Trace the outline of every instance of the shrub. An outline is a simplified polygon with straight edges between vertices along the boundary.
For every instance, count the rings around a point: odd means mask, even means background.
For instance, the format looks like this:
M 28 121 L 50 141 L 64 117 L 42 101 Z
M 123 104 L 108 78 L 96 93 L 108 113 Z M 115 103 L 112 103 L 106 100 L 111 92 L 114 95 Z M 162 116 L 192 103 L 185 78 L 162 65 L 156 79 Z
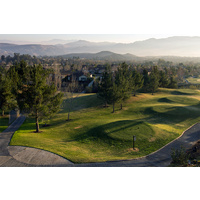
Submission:
M 92 93 L 92 87 L 88 87 L 88 85 L 85 89 L 85 92 L 88 93 Z
M 172 147 L 171 153 L 172 163 L 174 164 L 183 165 L 187 164 L 187 159 L 188 161 L 189 157 L 186 153 L 185 149 L 181 146 L 181 148 L 179 149 L 173 149 Z

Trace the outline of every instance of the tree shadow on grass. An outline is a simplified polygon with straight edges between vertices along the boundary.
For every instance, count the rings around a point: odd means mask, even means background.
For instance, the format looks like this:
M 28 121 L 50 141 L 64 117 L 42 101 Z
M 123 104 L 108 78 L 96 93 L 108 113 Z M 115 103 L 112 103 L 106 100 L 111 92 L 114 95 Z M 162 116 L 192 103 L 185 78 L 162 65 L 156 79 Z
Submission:
M 50 121 L 52 122 L 48 123 L 48 126 L 44 126 L 45 124 L 44 122 L 40 122 L 39 125 L 41 132 L 46 129 L 53 128 L 60 126 L 61 126 L 68 123 L 72 121 L 76 121 L 76 119 L 74 119 L 70 121 L 69 121 L 58 119 L 59 120 Z M 24 131 L 26 130 L 28 132 L 33 133 L 33 130 L 37 129 L 36 128 L 36 123 L 34 118 L 26 118 L 24 123 L 23 124 L 20 128 L 20 130 Z
M 99 106 L 103 104 L 103 101 L 98 98 L 97 97 L 95 93 L 94 95 L 90 95 L 77 97 L 74 99 L 72 105 L 71 103 L 70 105 L 68 100 L 64 100 L 61 107 L 62 110 L 58 113 L 68 113 L 69 109 L 70 111 L 71 112 L 76 111 L 80 111 L 80 110 L 88 108 L 95 107 Z
M 73 119 L 67 120 L 67 116 L 66 115 L 66 119 L 60 119 L 51 121 L 49 124 L 52 128 L 55 127 L 61 126 L 61 125 L 75 122 L 77 119 Z
M 172 103 L 173 101 L 167 98 L 161 98 L 157 100 L 159 101 L 158 102 L 168 103 Z
M 174 106 L 172 107 L 166 108 L 167 110 L 166 112 L 162 112 L 161 109 L 156 111 L 153 107 L 149 107 L 145 109 L 143 113 L 146 115 L 149 115 L 149 117 L 141 119 L 142 120 L 150 122 L 148 123 L 156 124 L 160 124 L 160 123 L 164 124 L 168 124 L 179 123 L 184 122 L 184 121 L 189 119 L 192 120 L 196 118 L 200 117 L 200 102 L 199 104 L 192 106 L 186 106 L 182 107 L 178 106 Z
M 176 96 L 172 96 L 168 98 L 160 98 L 156 101 L 158 102 L 165 103 L 182 104 L 194 106 L 197 106 L 199 104 L 199 100 L 193 98 L 187 97 Z
M 96 127 L 89 130 L 89 131 L 76 135 L 75 136 L 70 138 L 70 140 L 66 139 L 65 138 L 64 142 L 78 141 L 83 143 L 88 141 L 97 142 L 100 144 L 103 143 L 108 145 L 112 145 L 114 144 L 116 145 L 121 143 L 122 141 L 124 144 L 127 143 L 132 144 L 134 134 L 139 131 L 139 126 L 144 123 L 143 121 L 131 120 L 121 120 L 123 121 L 118 121 L 99 126 Z M 124 131 L 128 131 L 126 130 L 131 129 L 132 132 L 129 132 L 128 135 L 124 134 Z M 119 133 L 123 135 L 122 136 L 118 135 Z M 147 124 L 146 126 L 149 128 Z M 134 131 L 135 129 L 135 133 Z
M 175 90 L 177 91 L 172 91 L 171 94 L 176 95 L 194 95 L 198 93 L 193 92 L 195 93 L 188 93 L 179 91 Z

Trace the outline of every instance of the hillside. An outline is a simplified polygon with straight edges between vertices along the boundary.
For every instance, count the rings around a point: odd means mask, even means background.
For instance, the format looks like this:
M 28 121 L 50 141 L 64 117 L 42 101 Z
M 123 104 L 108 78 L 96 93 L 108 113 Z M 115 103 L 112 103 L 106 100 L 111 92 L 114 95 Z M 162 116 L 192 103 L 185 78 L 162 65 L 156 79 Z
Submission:
M 82 59 L 86 59 L 101 60 L 118 61 L 127 61 L 136 60 L 140 60 L 140 58 L 134 55 L 130 54 L 118 54 L 108 51 L 100 51 L 102 52 L 94 53 L 80 53 L 68 54 L 61 56 L 64 58 L 69 58 L 78 57 Z

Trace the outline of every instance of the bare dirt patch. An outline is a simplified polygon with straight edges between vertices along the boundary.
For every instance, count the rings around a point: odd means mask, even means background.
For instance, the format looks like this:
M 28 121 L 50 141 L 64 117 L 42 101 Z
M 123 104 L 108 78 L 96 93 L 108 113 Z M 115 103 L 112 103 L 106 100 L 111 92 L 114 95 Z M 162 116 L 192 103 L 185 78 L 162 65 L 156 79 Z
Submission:
M 138 148 L 134 148 L 133 150 L 133 148 L 129 148 L 128 151 L 129 152 L 139 152 L 139 149 Z
M 157 139 L 153 137 L 149 139 L 149 142 L 152 142 L 156 140 Z
M 75 127 L 74 129 L 79 129 L 83 127 L 81 126 L 77 126 L 79 127 Z

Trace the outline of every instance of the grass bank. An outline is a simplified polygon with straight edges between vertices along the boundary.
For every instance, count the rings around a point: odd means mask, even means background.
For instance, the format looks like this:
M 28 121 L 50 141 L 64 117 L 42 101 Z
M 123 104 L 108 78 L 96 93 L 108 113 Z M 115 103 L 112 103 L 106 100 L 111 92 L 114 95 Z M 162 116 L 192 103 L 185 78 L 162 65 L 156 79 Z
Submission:
M 9 119 L 8 115 L 5 115 L 5 117 L 0 116 L 0 133 L 7 128 L 9 123 Z
M 18 145 L 34 147 L 50 151 L 60 155 L 76 163 L 93 162 L 99 162 L 111 160 L 116 160 L 131 159 L 143 156 L 155 151 L 179 136 L 183 131 L 193 124 L 199 121 L 200 117 L 200 101 L 199 91 L 186 89 L 178 90 L 162 89 L 154 95 L 148 94 L 141 94 L 136 97 L 131 97 L 125 105 L 123 110 L 116 109 L 116 113 L 112 114 L 112 106 L 107 108 L 103 108 L 102 103 L 94 94 L 83 94 L 76 99 L 74 110 L 71 114 L 71 121 L 66 121 L 67 117 L 67 108 L 64 102 L 61 111 L 52 119 L 48 122 L 52 125 L 48 127 L 42 127 L 42 123 L 40 124 L 42 133 L 34 133 L 35 129 L 34 119 L 28 118 L 19 130 L 14 135 L 11 141 L 11 145 Z M 133 135 L 136 135 L 135 150 L 132 149 Z

